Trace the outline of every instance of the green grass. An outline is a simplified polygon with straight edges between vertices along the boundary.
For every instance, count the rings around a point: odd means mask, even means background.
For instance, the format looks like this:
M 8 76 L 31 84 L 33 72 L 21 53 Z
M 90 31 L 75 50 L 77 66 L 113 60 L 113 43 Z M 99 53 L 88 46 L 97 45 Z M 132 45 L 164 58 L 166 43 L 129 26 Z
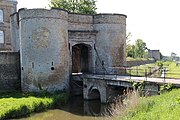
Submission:
M 149 73 L 153 71 L 151 70 L 158 67 L 158 63 L 162 63 L 163 64 L 163 68 L 167 68 L 168 71 L 166 73 L 166 77 L 169 78 L 180 78 L 180 64 L 178 64 L 175 62 L 168 61 L 164 62 L 162 62 L 158 61 L 158 62 L 152 64 L 148 64 L 144 65 L 136 66 L 130 68 L 131 70 L 132 71 L 128 70 L 127 69 L 127 73 L 132 75 L 139 76 L 145 76 L 145 73 Z M 161 76 L 161 72 L 160 70 L 159 74 L 156 75 L 155 73 L 155 77 L 159 77 Z
M 14 93 L 16 92 L 11 93 L 7 92 L 2 92 L 4 93 L 0 93 L 0 119 L 6 119 L 18 117 L 29 115 L 30 113 L 44 111 L 48 109 L 53 108 L 63 103 L 66 103 L 68 99 L 68 97 L 67 93 L 58 93 L 52 94 L 43 92 L 41 93 L 19 93 L 21 92 Z
M 168 70 L 166 74 L 166 77 L 171 78 L 180 78 L 180 65 L 178 65 L 174 62 L 169 62 L 168 60 L 167 62 L 163 62 L 163 66 L 167 68 Z
M 140 60 L 138 61 L 143 60 L 141 61 L 150 60 L 155 60 L 152 58 L 137 58 L 127 57 L 126 60 L 129 61 L 135 61 Z
M 140 100 L 139 104 L 135 107 L 130 107 L 128 111 L 129 111 L 127 115 L 120 119 L 127 120 L 179 120 L 180 118 L 179 111 L 180 113 L 180 89 L 175 89 L 170 92 L 167 92 L 163 94 L 156 96 L 146 97 L 140 98 Z
M 131 67 L 130 70 L 127 70 L 127 73 L 132 75 L 139 76 L 145 76 L 145 73 L 149 73 L 152 72 L 153 69 L 158 67 L 159 66 L 155 63 L 151 63 L 153 64 L 149 64 L 137 66 Z

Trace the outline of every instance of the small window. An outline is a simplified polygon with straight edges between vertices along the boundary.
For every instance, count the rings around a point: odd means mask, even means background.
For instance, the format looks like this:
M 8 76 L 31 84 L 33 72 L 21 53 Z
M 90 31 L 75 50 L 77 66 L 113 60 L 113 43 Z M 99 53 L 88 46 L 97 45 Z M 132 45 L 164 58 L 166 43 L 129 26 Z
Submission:
M 3 11 L 4 10 L 0 9 L 0 22 L 3 22 L 3 18 L 4 14 L 3 16 Z
M 0 31 L 0 43 L 4 43 L 4 32 L 2 31 Z

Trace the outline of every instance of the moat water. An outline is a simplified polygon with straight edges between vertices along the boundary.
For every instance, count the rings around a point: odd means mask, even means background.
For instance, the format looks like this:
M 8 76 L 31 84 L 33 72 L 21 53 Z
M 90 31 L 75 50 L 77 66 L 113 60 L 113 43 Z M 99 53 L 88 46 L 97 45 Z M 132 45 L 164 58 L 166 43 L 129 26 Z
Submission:
M 28 117 L 19 119 L 22 120 L 103 120 L 107 118 L 107 117 L 104 116 L 104 114 L 108 115 L 108 105 L 106 104 L 101 104 L 99 100 L 87 101 L 85 101 L 81 98 L 83 97 L 73 97 L 68 104 L 60 107 L 58 109 L 50 110 L 49 110 L 45 112 L 32 114 Z

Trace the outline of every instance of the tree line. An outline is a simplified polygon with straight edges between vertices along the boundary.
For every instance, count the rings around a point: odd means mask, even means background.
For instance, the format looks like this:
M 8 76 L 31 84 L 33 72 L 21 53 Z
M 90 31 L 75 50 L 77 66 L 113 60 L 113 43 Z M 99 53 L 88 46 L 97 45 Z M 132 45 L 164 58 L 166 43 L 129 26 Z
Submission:
M 74 13 L 89 14 L 95 14 L 96 12 L 97 7 L 96 6 L 96 1 L 94 0 L 50 0 L 49 6 L 52 8 L 59 8 L 67 10 L 69 12 Z
M 147 53 L 148 55 L 147 51 L 148 49 L 145 42 L 141 39 L 137 39 L 135 42 L 135 44 L 130 44 L 130 39 L 132 35 L 130 32 L 129 32 L 126 37 L 126 57 L 139 58 L 143 58 L 147 57 Z

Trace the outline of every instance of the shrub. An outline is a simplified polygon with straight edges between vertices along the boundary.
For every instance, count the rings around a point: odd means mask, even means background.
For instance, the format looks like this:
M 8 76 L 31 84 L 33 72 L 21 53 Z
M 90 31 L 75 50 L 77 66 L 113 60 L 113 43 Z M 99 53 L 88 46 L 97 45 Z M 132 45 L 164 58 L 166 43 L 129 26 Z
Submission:
M 160 86 L 160 92 L 162 93 L 167 91 L 171 91 L 173 87 L 172 83 L 167 83 L 169 84 L 164 84 Z
M 158 64 L 156 65 L 160 67 L 161 70 L 163 67 L 163 62 L 159 61 L 155 63 Z
M 144 89 L 145 85 L 145 81 L 138 82 L 132 81 L 129 82 L 132 84 L 134 90 L 142 91 Z

